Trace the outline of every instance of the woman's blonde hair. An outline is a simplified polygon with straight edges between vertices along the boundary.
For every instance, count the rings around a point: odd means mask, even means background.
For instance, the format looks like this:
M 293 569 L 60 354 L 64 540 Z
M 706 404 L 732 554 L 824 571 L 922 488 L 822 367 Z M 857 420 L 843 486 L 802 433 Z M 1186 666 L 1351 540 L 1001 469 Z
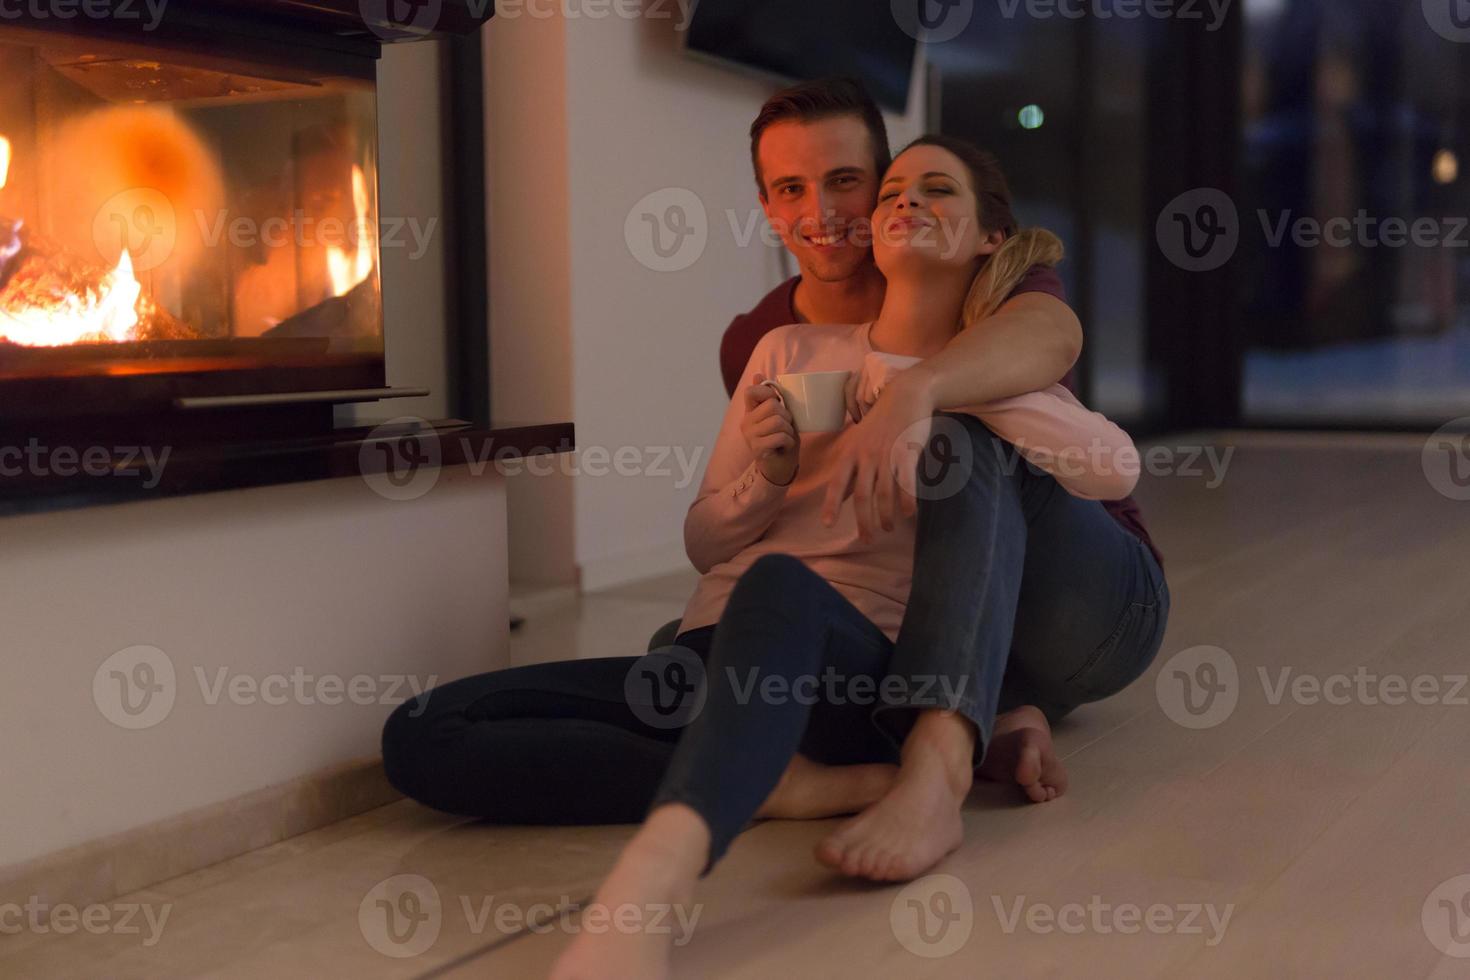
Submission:
M 1008 182 L 995 156 L 967 141 L 940 134 L 920 136 L 901 151 L 920 145 L 937 146 L 953 154 L 966 166 L 976 198 L 980 227 L 987 232 L 1000 231 L 1005 237 L 1003 244 L 985 261 L 974 281 L 963 308 L 961 329 L 967 328 L 992 314 L 1003 304 L 1030 269 L 1037 265 L 1056 266 L 1064 256 L 1063 245 L 1056 235 L 1043 228 L 1021 229 L 1014 214 Z
M 961 319 L 961 329 L 966 329 L 994 313 L 1006 300 L 1030 270 L 1036 265 L 1055 266 L 1064 258 L 1064 247 L 1055 234 L 1043 228 L 1027 228 L 1010 235 L 996 251 L 990 255 L 977 275 L 965 301 Z

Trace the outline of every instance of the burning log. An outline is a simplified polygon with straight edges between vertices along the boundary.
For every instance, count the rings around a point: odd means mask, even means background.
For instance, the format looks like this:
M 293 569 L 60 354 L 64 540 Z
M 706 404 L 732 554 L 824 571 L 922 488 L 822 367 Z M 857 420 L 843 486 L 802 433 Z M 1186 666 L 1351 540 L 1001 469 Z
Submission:
M 380 315 L 380 303 L 373 281 L 365 281 L 350 289 L 345 295 L 331 297 L 316 305 L 290 317 L 265 332 L 262 336 L 266 338 L 297 338 L 320 337 L 337 340 L 370 338 L 376 336 Z

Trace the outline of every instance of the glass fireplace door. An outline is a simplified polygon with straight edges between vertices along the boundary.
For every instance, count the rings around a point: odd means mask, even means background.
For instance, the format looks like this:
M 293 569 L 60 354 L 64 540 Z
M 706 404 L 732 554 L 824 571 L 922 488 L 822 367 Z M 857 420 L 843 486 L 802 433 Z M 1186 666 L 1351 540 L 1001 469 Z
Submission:
M 194 381 L 183 394 L 231 394 L 306 386 L 381 382 L 383 340 L 377 242 L 376 103 L 372 80 L 279 65 L 0 25 L 0 290 L 0 384 L 17 380 L 186 374 Z

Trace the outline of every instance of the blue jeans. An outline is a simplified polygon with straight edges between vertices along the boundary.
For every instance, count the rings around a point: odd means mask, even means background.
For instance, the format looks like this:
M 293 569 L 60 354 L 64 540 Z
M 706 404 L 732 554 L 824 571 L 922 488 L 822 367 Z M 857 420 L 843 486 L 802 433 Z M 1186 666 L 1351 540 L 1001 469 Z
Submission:
M 920 502 L 912 589 L 889 672 L 898 676 L 938 674 L 970 679 L 963 698 L 917 700 L 910 707 L 938 706 L 960 711 L 978 726 L 977 753 L 989 743 L 995 715 L 1025 704 L 1038 706 L 1053 723 L 1078 706 L 1118 693 L 1147 670 L 1162 642 L 1171 602 L 1164 574 L 1147 545 L 1120 525 L 1099 503 L 1070 496 L 1054 479 L 1019 459 L 1013 448 L 970 415 L 947 415 L 965 428 L 971 440 L 973 467 L 958 492 Z M 912 712 L 896 712 L 885 720 L 900 737 L 912 722 Z
M 796 751 L 826 763 L 892 762 L 918 710 L 934 707 L 958 710 L 977 726 L 976 762 L 990 744 L 996 714 L 1023 704 L 1037 704 L 1051 720 L 1121 690 L 1145 671 L 1161 645 L 1170 605 L 1167 584 L 1149 549 L 1094 502 L 1071 497 L 1050 477 L 1017 460 L 1011 447 L 970 416 L 956 415 L 971 441 L 973 467 L 957 493 L 919 501 L 915 579 L 896 645 L 830 586 L 794 558 L 769 555 L 742 577 L 717 627 L 685 632 L 677 641 L 703 660 L 705 702 L 688 726 L 668 729 L 630 703 L 623 683 L 642 658 L 620 657 L 541 664 L 479 675 L 441 686 L 398 707 L 385 726 L 382 749 L 389 779 L 402 793 L 436 809 L 508 823 L 563 824 L 634 822 L 658 802 L 685 801 L 703 816 L 712 831 L 711 866 L 759 807 Z

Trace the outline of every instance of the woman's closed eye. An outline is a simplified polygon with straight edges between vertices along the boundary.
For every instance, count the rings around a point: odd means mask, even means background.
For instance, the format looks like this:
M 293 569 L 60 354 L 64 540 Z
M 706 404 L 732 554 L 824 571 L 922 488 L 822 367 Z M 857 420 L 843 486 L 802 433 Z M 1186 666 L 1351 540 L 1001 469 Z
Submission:
M 952 195 L 956 192 L 952 186 L 945 184 L 936 184 L 924 187 L 922 193 L 927 196 Z M 879 197 L 880 203 L 899 197 L 901 192 L 897 189 L 882 192 Z

